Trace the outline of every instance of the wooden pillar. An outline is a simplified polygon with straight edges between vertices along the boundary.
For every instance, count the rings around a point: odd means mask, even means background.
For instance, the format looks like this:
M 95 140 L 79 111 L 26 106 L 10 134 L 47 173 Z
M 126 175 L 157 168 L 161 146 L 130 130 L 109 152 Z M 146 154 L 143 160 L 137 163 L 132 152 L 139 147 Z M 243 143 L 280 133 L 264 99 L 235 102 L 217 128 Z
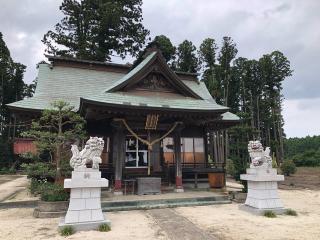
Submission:
M 212 130 L 208 129 L 209 140 L 207 146 L 208 154 L 210 157 L 212 161 L 213 163 L 215 159 L 214 154 L 214 132 L 213 134 Z
M 112 122 L 113 132 L 113 155 L 112 153 L 113 158 L 113 162 L 115 171 L 114 192 L 115 195 L 122 195 L 122 174 L 123 166 L 125 158 L 125 138 L 124 127 L 121 122 Z
M 211 135 L 208 129 L 209 128 L 204 128 L 203 131 L 204 148 L 204 158 L 205 156 L 204 163 L 204 167 L 208 167 L 209 165 L 209 157 L 210 157 L 212 161 L 212 150 L 210 149 L 211 143 L 211 139 L 210 135 Z
M 162 171 L 162 166 L 160 162 L 160 142 L 156 142 L 152 147 L 152 150 L 150 154 L 151 165 L 153 169 L 153 172 L 158 172 Z M 154 140 L 159 138 L 160 136 L 160 134 L 156 133 L 152 133 L 151 136 L 151 140 Z
M 181 124 L 179 124 L 176 128 L 173 135 L 174 147 L 175 166 L 175 178 L 176 186 L 175 191 L 178 192 L 184 192 L 182 181 L 182 173 L 181 154 L 181 130 L 183 129 L 183 125 Z

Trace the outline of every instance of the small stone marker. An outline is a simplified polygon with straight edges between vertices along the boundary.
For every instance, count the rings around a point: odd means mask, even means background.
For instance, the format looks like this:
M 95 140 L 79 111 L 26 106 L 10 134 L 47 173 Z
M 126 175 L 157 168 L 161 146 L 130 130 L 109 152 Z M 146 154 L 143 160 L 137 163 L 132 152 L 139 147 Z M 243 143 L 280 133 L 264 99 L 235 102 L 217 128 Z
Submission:
M 66 216 L 62 218 L 59 224 L 59 228 L 66 226 L 71 226 L 76 230 L 97 230 L 100 224 L 106 224 L 111 225 L 110 221 L 105 219 L 101 207 L 101 187 L 108 187 L 108 180 L 104 178 L 101 178 L 101 173 L 99 170 L 99 164 L 101 160 L 100 156 L 103 149 L 104 143 L 103 138 L 90 137 L 85 147 L 80 153 L 76 145 L 72 145 L 72 151 L 73 155 L 70 161 L 70 165 L 74 168 L 71 179 L 65 179 L 64 184 L 64 188 L 71 188 L 69 207 Z M 92 162 L 92 168 L 87 168 L 85 164 L 91 162 Z
M 257 214 L 263 214 L 266 210 L 270 210 L 281 215 L 285 210 L 281 201 L 278 194 L 278 186 L 277 182 L 285 180 L 283 175 L 277 175 L 277 169 L 272 168 L 272 160 L 270 156 L 270 148 L 268 147 L 264 150 L 260 141 L 250 141 L 248 145 L 248 149 L 251 160 L 250 169 L 249 167 L 246 171 L 247 174 L 241 174 L 240 177 L 241 180 L 247 180 L 248 184 L 248 192 L 246 200 L 245 205 L 241 205 L 240 208 L 253 212 Z

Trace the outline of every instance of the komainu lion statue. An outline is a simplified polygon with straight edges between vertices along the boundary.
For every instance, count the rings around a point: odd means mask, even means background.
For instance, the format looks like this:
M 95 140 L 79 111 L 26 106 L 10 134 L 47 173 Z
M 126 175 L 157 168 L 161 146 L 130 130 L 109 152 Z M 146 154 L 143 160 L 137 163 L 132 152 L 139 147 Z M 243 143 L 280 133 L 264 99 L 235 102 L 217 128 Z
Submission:
M 94 137 L 90 137 L 90 138 L 86 143 L 85 147 L 83 148 L 81 152 L 79 152 L 78 146 L 74 145 L 71 146 L 72 156 L 70 160 L 70 166 L 74 168 L 74 170 L 76 170 L 85 169 L 87 163 L 92 163 L 92 168 L 95 169 L 99 169 L 99 165 L 102 161 L 101 156 L 104 146 L 104 141 L 102 138 Z
M 270 156 L 270 148 L 268 147 L 266 147 L 265 151 L 260 141 L 249 141 L 248 148 L 248 150 L 251 161 L 250 167 L 252 168 L 259 167 L 272 168 L 272 159 Z

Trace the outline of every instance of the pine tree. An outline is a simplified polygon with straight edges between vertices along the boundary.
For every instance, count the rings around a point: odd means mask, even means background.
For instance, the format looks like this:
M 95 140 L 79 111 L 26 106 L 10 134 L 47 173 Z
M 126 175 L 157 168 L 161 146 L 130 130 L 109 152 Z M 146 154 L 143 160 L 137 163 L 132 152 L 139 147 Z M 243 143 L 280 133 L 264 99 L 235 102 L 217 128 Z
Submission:
M 85 138 L 85 133 L 84 128 L 85 120 L 78 113 L 74 112 L 74 108 L 67 103 L 59 100 L 52 103 L 52 109 L 48 109 L 43 111 L 41 116 L 38 120 L 34 120 L 30 129 L 22 134 L 27 137 L 31 137 L 35 139 L 35 143 L 39 152 L 48 151 L 52 155 L 54 155 L 54 162 L 56 166 L 57 172 L 56 180 L 61 177 L 61 173 L 62 149 L 66 146 L 67 142 L 79 140 Z

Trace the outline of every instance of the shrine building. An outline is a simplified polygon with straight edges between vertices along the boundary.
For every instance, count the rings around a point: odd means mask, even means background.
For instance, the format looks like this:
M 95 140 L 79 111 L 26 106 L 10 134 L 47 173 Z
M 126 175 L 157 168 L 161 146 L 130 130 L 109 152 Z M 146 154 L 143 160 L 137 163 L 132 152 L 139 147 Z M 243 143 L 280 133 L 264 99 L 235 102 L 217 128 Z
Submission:
M 226 159 L 224 130 L 239 123 L 239 118 L 228 111 L 228 107 L 217 104 L 208 91 L 204 83 L 198 79 L 198 74 L 173 71 L 167 64 L 159 50 L 152 48 L 147 50 L 141 62 L 135 66 L 124 64 L 109 63 L 54 56 L 47 56 L 51 64 L 43 63 L 39 64 L 36 90 L 34 96 L 8 105 L 11 113 L 16 122 L 39 117 L 42 111 L 51 107 L 51 103 L 56 100 L 62 100 L 71 104 L 80 115 L 84 117 L 87 122 L 86 129 L 88 136 L 98 136 L 104 138 L 105 144 L 100 167 L 103 177 L 109 179 L 115 192 L 121 192 L 123 188 L 123 182 L 127 179 L 148 176 L 160 177 L 163 185 L 170 185 L 177 191 L 183 191 L 184 184 L 193 179 L 196 183 L 203 177 L 207 182 L 208 174 L 214 174 L 220 181 L 216 187 L 224 187 L 225 181 L 225 167 Z

